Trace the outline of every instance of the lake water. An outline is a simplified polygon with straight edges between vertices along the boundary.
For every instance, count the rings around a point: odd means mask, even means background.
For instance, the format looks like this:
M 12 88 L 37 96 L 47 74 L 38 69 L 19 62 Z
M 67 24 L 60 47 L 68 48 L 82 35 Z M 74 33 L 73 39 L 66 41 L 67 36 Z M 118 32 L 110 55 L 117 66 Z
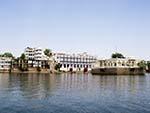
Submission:
M 0 113 L 150 113 L 150 75 L 142 76 L 92 76 L 91 74 L 85 75 L 70 74 L 54 75 L 38 74 L 40 75 L 34 74 L 16 74 L 12 75 L 6 74 L 0 74 Z

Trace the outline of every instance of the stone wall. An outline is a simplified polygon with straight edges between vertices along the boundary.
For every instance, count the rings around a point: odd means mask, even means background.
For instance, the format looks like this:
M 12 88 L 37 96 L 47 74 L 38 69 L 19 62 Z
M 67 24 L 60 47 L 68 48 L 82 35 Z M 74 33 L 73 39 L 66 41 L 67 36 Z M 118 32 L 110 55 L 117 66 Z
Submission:
M 144 73 L 145 73 L 143 69 L 139 68 L 94 68 L 96 69 L 92 69 L 91 73 L 93 74 L 104 75 L 144 75 Z
M 40 71 L 37 70 L 37 68 L 29 68 L 28 71 L 21 71 L 17 68 L 13 68 L 11 71 L 11 73 L 45 73 L 43 74 L 51 73 L 50 69 L 40 69 Z
M 11 70 L 5 69 L 0 69 L 0 73 L 9 73 L 10 71 Z

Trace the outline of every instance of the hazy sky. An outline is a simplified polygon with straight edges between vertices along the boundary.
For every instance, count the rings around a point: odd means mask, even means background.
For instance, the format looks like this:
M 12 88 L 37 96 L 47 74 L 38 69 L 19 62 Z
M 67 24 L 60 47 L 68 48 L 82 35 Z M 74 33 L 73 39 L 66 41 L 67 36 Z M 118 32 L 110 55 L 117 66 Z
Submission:
M 150 59 L 150 0 L 0 0 L 0 52 L 8 51 L 12 51 L 15 55 L 19 55 L 27 46 L 36 47 L 50 48 L 54 51 L 61 52 L 82 52 L 87 51 L 88 53 L 96 55 L 100 57 L 110 57 L 111 53 L 117 51 L 122 53 L 128 56 L 133 56 L 146 59 Z

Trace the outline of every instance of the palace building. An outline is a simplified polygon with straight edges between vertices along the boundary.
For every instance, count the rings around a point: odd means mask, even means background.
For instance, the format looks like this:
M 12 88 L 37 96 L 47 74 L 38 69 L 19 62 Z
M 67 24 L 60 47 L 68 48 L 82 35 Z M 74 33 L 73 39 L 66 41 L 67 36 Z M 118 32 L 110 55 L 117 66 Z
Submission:
M 108 68 L 116 68 L 114 67 L 118 68 L 116 67 L 120 68 L 135 67 L 133 68 L 139 67 L 138 64 L 138 63 L 142 61 L 140 60 L 128 58 L 110 58 L 112 59 L 99 60 L 96 62 L 95 67 Z
M 55 53 L 54 56 L 56 61 L 60 63 L 61 65 L 61 70 L 64 71 L 90 71 L 94 65 L 95 61 L 96 63 L 97 58 L 93 56 L 86 54 L 88 53 L 77 54 L 73 54 L 59 53 Z

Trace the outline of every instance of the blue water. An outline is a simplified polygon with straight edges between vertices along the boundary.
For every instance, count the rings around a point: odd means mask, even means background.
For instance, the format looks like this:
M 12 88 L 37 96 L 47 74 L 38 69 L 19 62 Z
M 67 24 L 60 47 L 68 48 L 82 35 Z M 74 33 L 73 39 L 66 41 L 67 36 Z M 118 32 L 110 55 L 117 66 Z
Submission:
M 71 75 L 70 74 L 56 75 L 45 75 L 29 74 L 31 75 L 25 74 L 16 74 L 12 75 L 6 74 L 0 74 L 0 113 L 150 113 L 150 75 L 142 76 L 93 76 L 89 74 L 87 75 L 79 75 L 75 74 Z

